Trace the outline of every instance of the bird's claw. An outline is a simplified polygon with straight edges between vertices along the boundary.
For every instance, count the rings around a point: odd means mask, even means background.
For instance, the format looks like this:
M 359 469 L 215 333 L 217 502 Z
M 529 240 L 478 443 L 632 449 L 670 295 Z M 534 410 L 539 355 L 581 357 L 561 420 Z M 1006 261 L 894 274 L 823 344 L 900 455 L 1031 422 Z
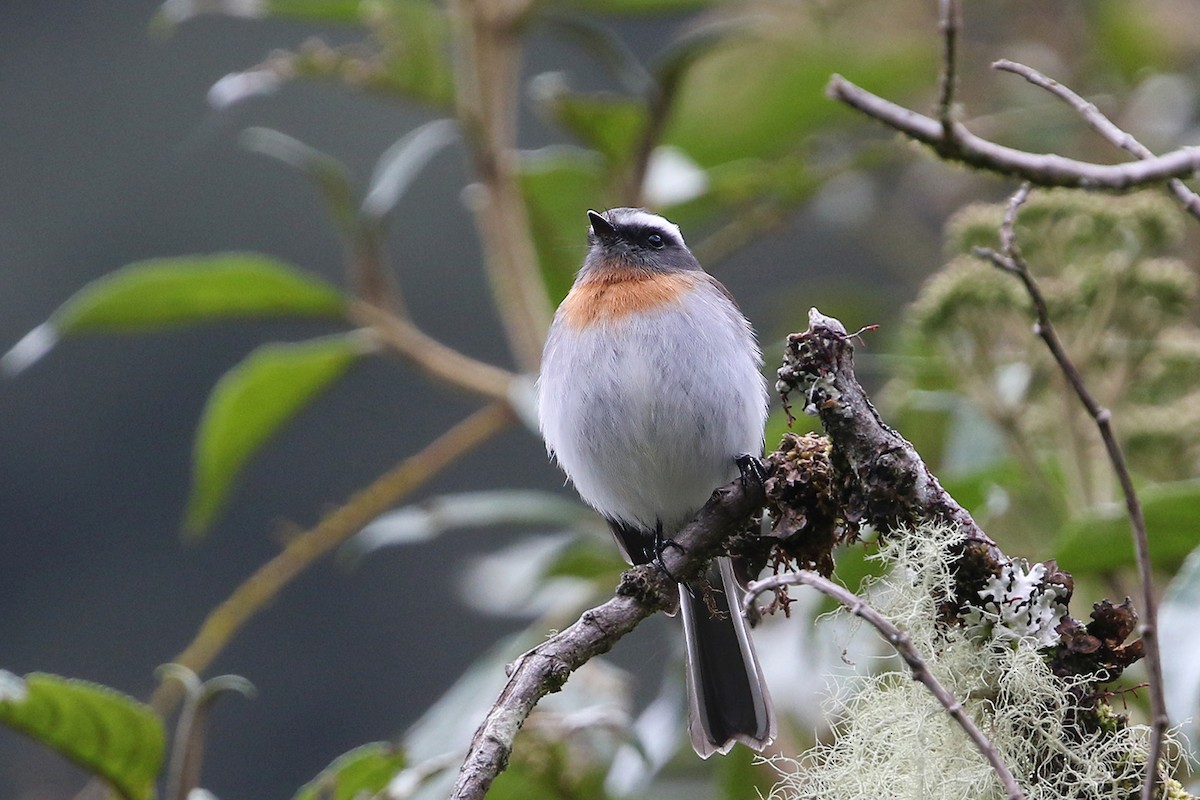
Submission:
M 750 480 L 761 486 L 765 484 L 768 474 L 766 462 L 762 459 L 750 454 L 742 454 L 735 457 L 735 463 L 740 473 L 740 479 L 745 486 Z
M 675 576 L 666 565 L 662 557 L 666 550 L 673 548 L 686 555 L 686 548 L 674 540 L 663 536 L 662 523 L 658 522 L 655 530 L 653 544 L 653 557 L 650 562 L 657 567 L 672 581 L 677 583 L 681 580 Z

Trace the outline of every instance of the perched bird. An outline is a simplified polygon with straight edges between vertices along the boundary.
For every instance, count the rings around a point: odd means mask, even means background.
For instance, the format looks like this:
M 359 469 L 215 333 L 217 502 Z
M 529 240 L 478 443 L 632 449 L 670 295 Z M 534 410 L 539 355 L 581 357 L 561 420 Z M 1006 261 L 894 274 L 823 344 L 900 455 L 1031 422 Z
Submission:
M 626 559 L 635 564 L 655 562 L 672 536 L 694 517 L 716 488 L 738 476 L 737 458 L 762 453 L 767 396 L 761 357 L 752 328 L 723 286 L 700 267 L 675 224 L 642 209 L 616 208 L 600 213 L 590 210 L 589 250 L 571 291 L 556 312 L 544 351 L 538 385 L 539 423 L 549 454 L 560 464 L 584 500 L 606 518 Z M 716 558 L 708 576 L 719 614 L 709 609 L 703 580 L 680 585 L 680 606 L 685 630 L 691 741 L 701 758 L 729 751 L 737 740 L 759 751 L 773 741 L 776 731 L 772 707 L 739 604 L 741 590 L 729 557 Z

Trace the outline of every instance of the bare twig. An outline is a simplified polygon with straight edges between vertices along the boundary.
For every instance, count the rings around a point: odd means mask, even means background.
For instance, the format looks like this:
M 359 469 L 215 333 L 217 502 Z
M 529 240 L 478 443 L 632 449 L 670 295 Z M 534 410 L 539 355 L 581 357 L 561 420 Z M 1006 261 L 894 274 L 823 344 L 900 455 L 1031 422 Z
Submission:
M 415 365 L 430 377 L 455 388 L 489 399 L 506 403 L 510 402 L 510 388 L 515 375 L 499 367 L 480 361 L 462 353 L 429 336 L 407 319 L 400 317 L 367 303 L 357 302 L 351 306 L 351 315 L 354 320 L 368 327 L 381 342 Z
M 583 614 L 577 622 L 521 656 L 511 667 L 508 682 L 473 738 L 451 796 L 452 800 L 477 800 L 483 798 L 495 777 L 506 767 L 517 732 L 542 696 L 560 689 L 572 672 L 591 658 L 608 651 L 615 642 L 656 611 L 672 607 L 676 600 L 675 586 L 658 567 L 647 565 L 627 570 L 615 597 Z M 674 538 L 682 549 L 668 548 L 661 556 L 667 571 L 684 581 L 698 574 L 729 534 L 743 527 L 764 502 L 762 484 L 738 479 L 715 492 L 700 514 Z
M 938 119 L 941 125 L 943 138 L 952 140 L 956 134 L 953 117 L 954 96 L 956 87 L 957 49 L 958 34 L 962 26 L 961 0 L 940 0 L 940 27 L 943 38 L 943 47 L 942 68 L 939 81 Z
M 1113 431 L 1111 412 L 1100 405 L 1088 388 L 1083 377 L 1065 349 L 1051 320 L 1045 299 L 1017 244 L 1014 230 L 1018 211 L 1029 195 L 1030 187 L 1025 183 L 1010 200 L 1000 231 L 1001 252 L 979 247 L 976 252 L 999 268 L 1020 278 L 1034 306 L 1036 318 L 1034 331 L 1045 343 L 1066 379 L 1096 425 L 1122 489 L 1131 526 L 1140 583 L 1142 611 L 1139 632 L 1148 669 L 1151 713 L 1151 734 L 1146 774 L 1141 793 L 1142 800 L 1151 800 L 1159 779 L 1158 767 L 1164 735 L 1169 724 L 1163 693 L 1161 657 L 1157 637 L 1157 613 L 1152 582 L 1153 578 L 1145 519 L 1122 449 Z
M 778 575 L 749 583 L 743 602 L 743 613 L 748 613 L 758 595 L 789 585 L 801 584 L 812 587 L 840 603 L 852 613 L 872 625 L 897 652 L 910 668 L 914 679 L 922 683 L 961 727 L 979 751 L 987 760 L 1001 781 L 1010 800 L 1024 800 L 1025 796 L 996 747 L 965 712 L 962 703 L 936 679 L 908 636 L 863 599 L 841 586 L 812 571 L 802 570 L 796 572 Z
M 551 315 L 549 299 L 538 265 L 526 205 L 517 178 L 516 136 L 521 45 L 519 29 L 532 4 L 530 0 L 450 0 L 449 9 L 455 32 L 453 37 L 457 112 L 480 183 L 467 194 L 483 244 L 484 263 L 512 354 L 522 370 L 536 371 Z
M 1046 90 L 1065 102 L 1077 112 L 1091 128 L 1109 142 L 1140 159 L 1154 158 L 1154 154 L 1133 136 L 1116 125 L 1094 105 L 1064 85 L 1027 66 L 1004 58 L 993 63 L 993 68 L 1019 75 L 1034 85 Z M 1188 213 L 1200 220 L 1200 196 L 1177 178 L 1168 181 L 1167 186 Z
M 881 98 L 835 74 L 825 90 L 829 96 L 932 148 L 941 158 L 1004 175 L 1017 177 L 1039 186 L 1080 188 L 1113 191 L 1124 191 L 1194 174 L 1200 169 L 1200 147 L 1181 148 L 1164 155 L 1138 161 L 1113 165 L 1103 165 L 1080 161 L 1053 154 L 1036 154 L 997 144 L 972 134 L 960 123 L 952 122 L 952 135 L 947 136 L 941 122 Z
M 192 642 L 171 661 L 199 674 L 212 662 L 244 624 L 269 602 L 289 583 L 323 555 L 336 547 L 398 501 L 460 458 L 510 425 L 516 419 L 507 404 L 494 403 L 479 410 L 452 427 L 420 451 L 406 459 L 353 496 L 348 502 L 325 517 L 314 527 L 290 540 L 283 550 L 249 577 L 223 602 L 208 615 Z M 163 682 L 152 696 L 151 705 L 161 714 L 166 714 L 179 701 L 180 689 L 175 683 Z

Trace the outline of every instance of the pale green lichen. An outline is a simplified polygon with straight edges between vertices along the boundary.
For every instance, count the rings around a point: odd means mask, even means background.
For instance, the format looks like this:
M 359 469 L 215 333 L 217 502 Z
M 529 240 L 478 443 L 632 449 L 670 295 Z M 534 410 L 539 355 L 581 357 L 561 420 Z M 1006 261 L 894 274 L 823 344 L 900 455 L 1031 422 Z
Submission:
M 890 573 L 867 589 L 868 601 L 909 636 L 936 678 L 960 701 L 980 729 L 991 739 L 1030 800 L 1092 800 L 1136 797 L 1147 751 L 1148 728 L 1128 725 L 1103 710 L 1099 716 L 1109 724 L 1082 725 L 1079 720 L 1096 718 L 1096 707 L 1080 708 L 1078 696 L 1090 696 L 1088 676 L 1065 680 L 1052 674 L 1039 648 L 1039 637 L 1012 640 L 1008 634 L 981 640 L 966 628 L 941 626 L 937 598 L 953 596 L 953 546 L 961 537 L 945 528 L 926 528 L 891 541 L 882 556 L 891 566 Z M 862 680 L 842 693 L 832 740 L 820 744 L 798 759 L 772 759 L 782 778 L 770 793 L 770 800 L 950 800 L 1002 798 L 1006 796 L 992 768 L 959 727 L 922 684 L 914 681 L 907 667 L 902 665 Z

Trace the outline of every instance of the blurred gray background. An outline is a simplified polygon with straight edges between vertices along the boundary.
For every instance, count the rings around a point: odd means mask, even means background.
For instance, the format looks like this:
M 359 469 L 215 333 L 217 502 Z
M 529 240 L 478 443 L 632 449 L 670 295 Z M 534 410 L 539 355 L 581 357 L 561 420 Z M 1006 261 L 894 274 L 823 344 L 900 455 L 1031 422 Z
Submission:
M 469 411 L 474 403 L 451 395 L 429 402 L 433 388 L 396 361 L 369 360 L 306 411 L 250 466 L 223 520 L 205 541 L 185 545 L 177 532 L 188 489 L 191 436 L 209 389 L 223 372 L 264 340 L 305 338 L 330 331 L 330 325 L 275 323 L 213 327 L 145 336 L 88 338 L 67 342 L 17 378 L 0 382 L 0 668 L 20 674 L 37 670 L 93 680 L 145 698 L 155 685 L 153 670 L 188 643 L 207 611 L 279 548 L 275 535 L 286 520 L 304 526 Z M 212 83 L 318 31 L 299 25 L 206 17 L 184 25 L 166 42 L 147 35 L 154 0 L 82 4 L 60 0 L 5 0 L 0 6 L 0 350 L 7 349 L 85 283 L 130 262 L 149 257 L 237 249 L 263 251 L 339 282 L 341 247 L 314 192 L 294 171 L 238 148 L 237 134 L 251 124 L 277 128 L 344 159 L 362 180 L 385 147 L 429 116 L 332 87 L 296 86 L 217 114 L 204 100 Z M 236 639 L 212 670 L 245 675 L 260 689 L 258 699 L 222 701 L 213 720 L 204 784 L 222 798 L 285 798 L 336 756 L 358 744 L 397 735 L 511 624 L 475 618 L 456 600 L 453 574 L 467 551 L 494 548 L 513 532 L 462 533 L 430 544 L 377 554 L 350 573 L 327 560 L 292 585 Z M 390 246 L 415 318 L 433 335 L 479 358 L 505 363 L 500 330 L 485 293 L 473 228 L 458 199 L 466 178 L 460 149 L 438 156 L 398 207 Z M 827 227 L 809 212 L 715 269 L 762 332 L 771 367 L 774 343 L 815 303 L 855 324 L 885 321 L 891 312 L 857 295 L 855 285 L 908 293 L 908 284 L 851 244 L 854 230 Z M 533 434 L 516 429 L 433 481 L 420 494 L 506 486 L 567 490 Z M 82 785 L 81 773 L 7 730 L 0 730 L 0 798 L 67 798 Z M 571 50 L 544 37 L 536 38 L 527 73 L 564 68 L 583 86 L 595 69 Z M 640 53 L 651 53 L 678 19 L 657 18 L 624 25 L 621 35 Z M 562 139 L 526 113 L 522 145 L 536 147 Z M 664 654 L 668 647 L 646 633 L 628 647 Z M 804 270 L 802 294 L 779 291 Z M 351 32 L 320 32 L 333 42 Z

